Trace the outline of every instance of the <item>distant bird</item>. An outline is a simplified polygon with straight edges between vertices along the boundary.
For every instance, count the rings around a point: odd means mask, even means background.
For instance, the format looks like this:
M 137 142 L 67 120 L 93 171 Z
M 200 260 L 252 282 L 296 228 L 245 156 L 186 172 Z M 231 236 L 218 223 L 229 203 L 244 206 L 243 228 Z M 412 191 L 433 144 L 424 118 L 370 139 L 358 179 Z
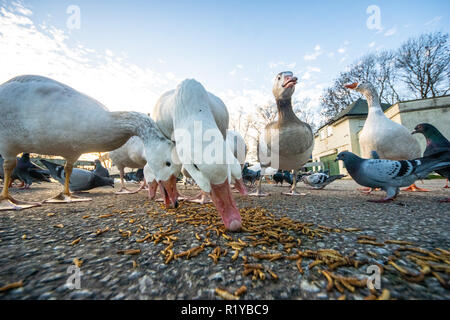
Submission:
M 43 182 L 41 181 L 49 182 L 50 172 L 36 165 L 30 161 L 29 153 L 24 153 L 21 157 L 17 157 L 16 160 L 17 163 L 11 175 L 11 185 L 14 180 L 20 180 L 22 183 L 22 188 L 27 189 L 30 187 L 33 182 Z M 0 177 L 3 178 L 3 163 L 4 161 L 0 154 Z
M 114 179 L 110 178 L 101 177 L 87 170 L 80 169 L 74 168 L 70 177 L 69 188 L 72 191 L 85 191 L 104 186 L 109 186 L 114 187 Z M 65 181 L 65 168 L 62 166 L 46 160 L 40 159 L 41 163 L 45 165 L 49 170 L 52 177 L 63 185 L 64 185 Z
M 428 156 L 441 151 L 446 150 L 450 150 L 450 142 L 443 136 L 439 130 L 432 125 L 427 123 L 421 123 L 416 126 L 411 134 L 421 133 L 425 136 L 427 145 L 425 150 L 423 156 Z M 447 179 L 447 185 L 443 188 L 449 188 L 448 183 L 450 176 L 450 168 L 444 168 L 446 169 L 437 170 L 436 172 Z
M 94 171 L 92 172 L 95 174 L 101 177 L 104 177 L 109 178 L 110 176 L 108 170 L 104 167 L 102 165 L 99 159 L 96 159 L 95 162 L 95 166 L 96 166 Z
M 310 175 L 306 175 L 301 178 L 301 181 L 315 189 L 320 190 L 324 188 L 329 184 L 338 179 L 340 179 L 346 176 L 347 175 L 332 175 L 330 176 L 326 174 L 322 173 L 314 173 Z
M 386 191 L 387 195 L 384 199 L 370 201 L 373 202 L 386 202 L 394 199 L 399 194 L 399 187 L 407 186 L 413 184 L 416 180 L 425 178 L 430 172 L 450 166 L 450 152 L 444 151 L 425 157 L 412 160 L 403 160 L 399 161 L 383 159 L 363 159 L 348 151 L 340 152 L 335 161 L 342 160 L 347 170 L 351 176 L 358 184 L 371 188 L 380 188 Z
M 293 179 L 292 175 L 289 171 L 285 170 L 284 172 L 283 170 L 283 180 L 289 184 L 290 185 L 294 184 L 293 183 Z
M 249 169 L 249 163 L 245 163 L 242 172 L 243 181 L 250 182 L 250 185 L 253 186 L 257 180 L 261 178 L 261 170 L 255 171 Z
M 283 181 L 284 181 L 283 177 L 283 173 L 282 170 L 278 170 L 277 173 L 276 172 L 273 176 L 273 180 L 276 182 L 277 186 L 279 182 L 280 183 L 282 187 L 283 185 Z
M 371 156 L 371 151 L 376 151 L 380 158 L 394 160 L 407 160 L 421 157 L 421 149 L 417 140 L 412 136 L 407 128 L 400 124 L 391 120 L 384 114 L 376 88 L 369 82 L 364 83 L 356 83 L 345 85 L 346 88 L 357 91 L 366 97 L 368 105 L 368 115 L 360 134 L 359 140 L 361 149 L 361 154 L 363 158 L 367 158 Z M 418 187 L 413 184 L 402 191 L 430 191 Z
M 24 189 L 28 189 L 34 181 L 39 182 L 45 181 L 46 182 L 50 182 L 50 172 L 36 165 L 30 161 L 30 153 L 23 153 L 23 155 L 17 158 L 17 163 L 16 167 L 13 171 L 13 177 L 17 177 L 23 184 Z
M 144 172 L 142 167 L 135 172 L 131 172 L 127 173 L 124 175 L 124 179 L 127 181 L 131 181 L 138 182 L 142 181 L 144 178 Z

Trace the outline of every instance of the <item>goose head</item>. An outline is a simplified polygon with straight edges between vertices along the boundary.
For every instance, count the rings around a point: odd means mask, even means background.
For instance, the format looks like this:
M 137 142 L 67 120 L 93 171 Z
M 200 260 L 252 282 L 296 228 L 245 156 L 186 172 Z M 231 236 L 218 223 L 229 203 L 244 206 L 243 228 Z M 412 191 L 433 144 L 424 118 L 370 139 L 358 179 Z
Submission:
M 349 89 L 354 90 L 362 94 L 367 97 L 372 97 L 377 96 L 377 92 L 374 86 L 369 82 L 363 82 L 361 83 L 355 82 L 351 84 L 344 85 L 345 88 Z
M 295 86 L 297 83 L 297 77 L 294 77 L 293 73 L 289 71 L 281 72 L 275 77 L 275 79 L 272 92 L 276 99 L 277 100 L 286 100 L 291 98 L 295 90 Z
M 240 230 L 242 226 L 242 222 L 240 214 L 233 197 L 230 185 L 233 173 L 237 170 L 240 174 L 240 166 L 235 164 L 205 163 L 192 164 L 184 163 L 183 165 L 190 175 L 196 182 L 203 191 L 210 193 L 213 202 L 220 215 L 227 230 L 236 231 Z M 235 179 L 235 187 L 242 193 L 246 194 L 246 191 L 241 179 Z
M 146 180 L 150 184 L 154 179 L 158 183 L 161 194 L 163 197 L 166 208 L 171 208 L 178 207 L 178 193 L 176 187 L 177 178 L 181 171 L 181 166 L 176 156 L 175 144 L 171 140 L 161 138 L 153 143 L 144 146 L 144 150 L 148 164 L 147 171 L 152 173 L 152 181 Z

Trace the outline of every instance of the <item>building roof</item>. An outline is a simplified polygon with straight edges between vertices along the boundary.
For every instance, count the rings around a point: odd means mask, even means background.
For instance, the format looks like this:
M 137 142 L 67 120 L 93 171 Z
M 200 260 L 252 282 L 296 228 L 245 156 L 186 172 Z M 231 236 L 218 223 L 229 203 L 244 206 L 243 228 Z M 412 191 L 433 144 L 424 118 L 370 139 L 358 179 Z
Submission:
M 366 116 L 368 113 L 368 105 L 367 101 L 361 98 L 360 98 L 348 106 L 340 112 L 325 124 L 318 129 L 316 133 L 323 128 L 334 123 L 343 118 L 347 116 Z M 392 105 L 383 103 L 381 105 L 383 112 L 387 110 Z

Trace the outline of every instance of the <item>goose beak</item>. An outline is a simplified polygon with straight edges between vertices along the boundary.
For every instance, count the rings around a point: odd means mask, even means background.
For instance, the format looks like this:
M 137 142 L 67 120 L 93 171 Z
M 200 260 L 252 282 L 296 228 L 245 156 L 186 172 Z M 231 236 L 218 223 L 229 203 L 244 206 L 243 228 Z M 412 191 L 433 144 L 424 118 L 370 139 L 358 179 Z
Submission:
M 235 188 L 239 191 L 240 194 L 245 196 L 249 194 L 248 193 L 246 189 L 245 185 L 242 178 L 240 179 L 236 179 L 234 184 Z
M 296 85 L 297 83 L 298 78 L 297 77 L 289 76 L 285 76 L 285 80 L 283 85 L 281 86 L 285 88 L 290 88 Z
M 220 213 L 226 229 L 230 231 L 239 231 L 242 226 L 242 222 L 240 214 L 236 206 L 231 190 L 231 189 L 227 178 L 224 183 L 215 185 L 211 183 L 211 197 L 219 213 Z
M 159 186 L 161 194 L 163 197 L 166 209 L 171 208 L 177 208 L 179 204 L 177 198 L 178 198 L 178 194 L 176 186 L 176 182 L 177 180 L 175 176 L 171 174 L 171 176 L 168 180 L 159 182 Z
M 350 89 L 354 90 L 355 89 L 358 87 L 358 83 L 356 82 L 354 83 L 345 85 L 344 87 Z

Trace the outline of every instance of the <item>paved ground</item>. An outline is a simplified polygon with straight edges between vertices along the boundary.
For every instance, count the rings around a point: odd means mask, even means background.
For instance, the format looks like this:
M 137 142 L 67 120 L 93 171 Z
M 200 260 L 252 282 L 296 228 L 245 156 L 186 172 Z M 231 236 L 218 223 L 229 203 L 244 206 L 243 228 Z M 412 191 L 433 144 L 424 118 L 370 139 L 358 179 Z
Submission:
M 232 298 L 235 290 L 243 286 L 248 290 L 240 295 L 241 299 L 362 299 L 367 298 L 420 299 L 450 299 L 449 281 L 450 277 L 450 204 L 437 202 L 450 194 L 443 186 L 445 180 L 428 180 L 418 186 L 432 189 L 429 193 L 401 193 L 396 202 L 385 204 L 370 203 L 365 200 L 385 196 L 381 191 L 368 196 L 355 191 L 357 185 L 352 181 L 338 181 L 321 191 L 310 190 L 300 183 L 299 191 L 307 194 L 300 197 L 281 196 L 282 187 L 263 185 L 273 196 L 266 198 L 246 198 L 235 195 L 244 223 L 244 231 L 239 233 L 225 233 L 213 206 L 183 203 L 177 210 L 164 210 L 161 204 L 147 201 L 145 191 L 132 195 L 114 195 L 111 188 L 100 188 L 88 194 L 94 201 L 68 205 L 48 205 L 18 212 L 0 212 L 0 299 L 213 299 Z M 27 191 L 12 191 L 20 199 L 42 200 L 60 191 L 58 184 L 40 184 Z M 367 272 L 369 265 L 381 272 L 381 288 L 369 292 L 365 279 L 375 271 Z M 80 289 L 73 289 L 66 281 L 76 279 L 75 263 L 80 266 Z M 192 195 L 198 191 L 180 186 L 180 192 Z

